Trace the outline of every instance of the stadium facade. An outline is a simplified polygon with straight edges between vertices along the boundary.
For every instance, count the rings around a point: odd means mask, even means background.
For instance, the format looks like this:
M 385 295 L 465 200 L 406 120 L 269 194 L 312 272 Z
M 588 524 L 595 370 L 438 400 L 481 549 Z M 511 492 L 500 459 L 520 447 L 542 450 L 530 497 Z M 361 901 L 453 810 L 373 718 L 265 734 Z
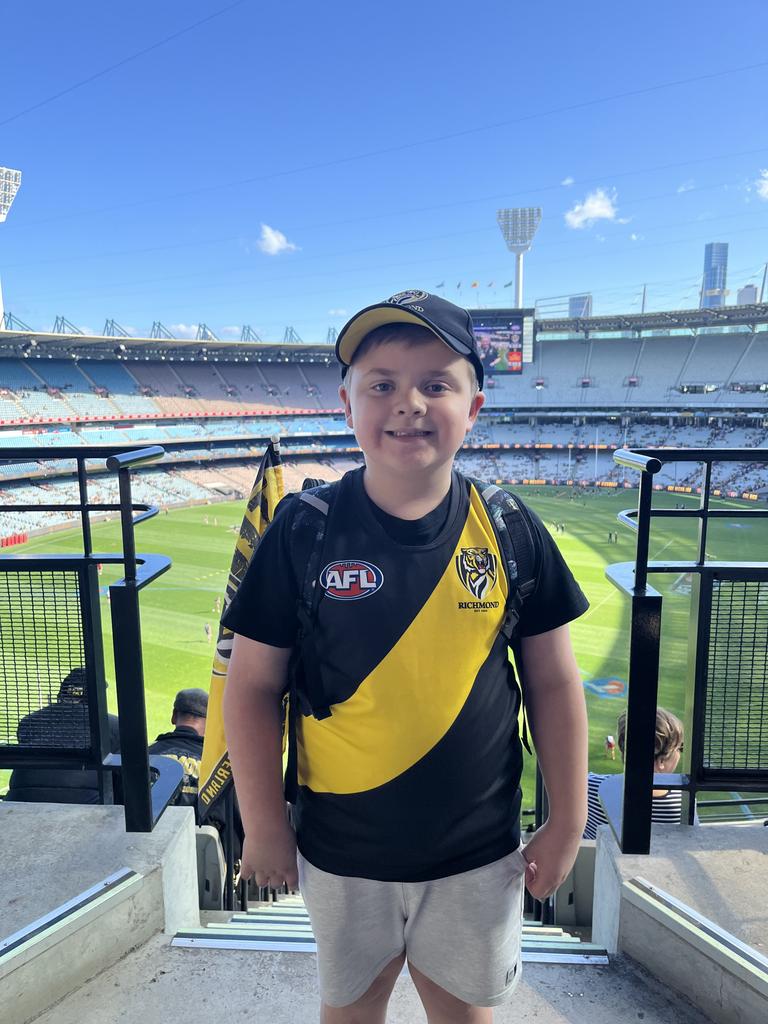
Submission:
M 0 330 L 0 447 L 9 461 L 16 447 L 162 443 L 167 453 L 162 467 L 137 475 L 138 499 L 171 504 L 219 500 L 248 492 L 254 461 L 269 436 L 281 434 L 289 486 L 298 487 L 304 476 L 335 478 L 362 459 L 342 415 L 338 395 L 339 376 L 331 345 L 277 344 L 77 335 L 26 330 Z M 533 320 L 532 311 L 472 310 L 487 345 L 487 404 L 458 461 L 463 469 L 492 480 L 611 487 L 631 486 L 631 476 L 613 463 L 612 451 L 621 446 L 768 447 L 768 304 L 621 316 Z M 41 513 L 24 518 L 1 511 L 4 504 L 42 504 L 74 491 L 71 464 L 0 463 L 0 537 L 23 534 L 63 522 L 61 513 Z M 724 469 L 714 483 L 723 494 L 755 500 L 768 498 L 766 471 L 756 464 Z M 698 470 L 671 466 L 656 484 L 685 492 L 697 489 Z

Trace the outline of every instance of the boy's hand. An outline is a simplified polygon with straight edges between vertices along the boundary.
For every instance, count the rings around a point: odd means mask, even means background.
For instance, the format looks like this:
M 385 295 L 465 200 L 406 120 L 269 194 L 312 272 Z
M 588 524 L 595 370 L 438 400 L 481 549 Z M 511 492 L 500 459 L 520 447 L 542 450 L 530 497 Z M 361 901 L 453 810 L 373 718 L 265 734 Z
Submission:
M 270 827 L 247 833 L 244 840 L 241 864 L 241 878 L 248 879 L 254 875 L 257 885 L 276 889 L 287 883 L 289 889 L 298 889 L 297 849 L 295 832 L 287 821 Z
M 543 900 L 554 892 L 564 880 L 575 862 L 582 834 L 560 828 L 550 820 L 537 830 L 531 840 L 524 847 L 524 857 L 529 862 L 525 877 L 526 888 L 535 899 Z

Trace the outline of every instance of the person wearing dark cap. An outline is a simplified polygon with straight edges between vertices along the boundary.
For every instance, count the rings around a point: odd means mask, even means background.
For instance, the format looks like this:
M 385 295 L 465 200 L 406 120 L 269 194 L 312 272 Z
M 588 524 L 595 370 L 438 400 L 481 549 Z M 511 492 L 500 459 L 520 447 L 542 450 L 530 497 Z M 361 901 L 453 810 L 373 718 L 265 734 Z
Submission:
M 184 772 L 182 788 L 176 800 L 176 805 L 195 807 L 196 819 L 198 819 L 197 804 L 199 777 L 207 715 L 208 695 L 205 690 L 198 688 L 188 688 L 178 692 L 175 697 L 171 719 L 171 724 L 175 727 L 172 731 L 159 735 L 149 749 L 149 753 L 171 757 L 180 763 Z
M 90 723 L 86 675 L 83 667 L 76 667 L 69 672 L 60 683 L 56 701 L 21 718 L 17 728 L 17 737 L 20 745 L 41 748 L 59 746 L 71 749 L 87 749 L 91 746 Z M 97 804 L 101 802 L 98 774 L 94 769 L 34 768 L 15 768 L 10 779 L 6 801 L 87 804 Z M 109 748 L 112 753 L 120 753 L 119 729 L 117 716 L 108 714 Z
M 222 621 L 234 634 L 223 705 L 227 741 L 245 830 L 241 876 L 272 887 L 299 884 L 315 933 L 323 1022 L 384 1022 L 388 998 L 406 960 L 429 1020 L 491 1022 L 493 1006 L 509 1000 L 520 978 L 523 885 L 542 900 L 563 881 L 575 859 L 586 817 L 587 726 L 583 689 L 566 626 L 589 606 L 544 526 L 527 506 L 461 474 L 453 463 L 483 404 L 484 368 L 468 311 L 422 290 L 408 290 L 360 310 L 342 329 L 335 348 L 343 376 L 339 396 L 366 462 L 331 484 L 283 498 Z M 550 816 L 524 848 L 520 840 L 522 749 L 518 732 L 519 696 L 508 658 L 509 640 L 518 645 L 528 716 L 549 798 Z M 288 791 L 281 787 L 282 698 L 290 690 Z M 504 557 L 512 527 L 518 531 L 520 562 Z M 295 835 L 286 811 L 286 795 L 293 806 Z

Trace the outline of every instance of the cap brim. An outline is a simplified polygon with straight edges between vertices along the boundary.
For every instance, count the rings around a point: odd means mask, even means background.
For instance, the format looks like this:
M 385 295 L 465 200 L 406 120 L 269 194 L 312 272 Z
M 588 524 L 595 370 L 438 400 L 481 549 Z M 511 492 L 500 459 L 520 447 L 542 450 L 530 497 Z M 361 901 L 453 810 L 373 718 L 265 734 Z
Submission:
M 427 319 L 406 308 L 387 304 L 383 306 L 379 305 L 363 310 L 345 326 L 338 339 L 336 349 L 338 359 L 344 366 L 349 366 L 356 350 L 365 336 L 376 328 L 399 323 L 416 325 L 427 328 L 441 341 L 460 355 L 469 356 L 471 350 L 464 344 L 446 333 L 439 330 Z

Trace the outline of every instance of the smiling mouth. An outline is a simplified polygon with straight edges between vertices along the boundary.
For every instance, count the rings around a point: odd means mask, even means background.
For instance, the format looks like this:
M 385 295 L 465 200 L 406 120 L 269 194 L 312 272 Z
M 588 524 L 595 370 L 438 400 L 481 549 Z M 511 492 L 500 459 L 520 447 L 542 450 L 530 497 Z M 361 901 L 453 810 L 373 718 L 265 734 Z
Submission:
M 426 437 L 431 435 L 432 431 L 385 431 L 386 435 L 398 438 L 412 438 Z

